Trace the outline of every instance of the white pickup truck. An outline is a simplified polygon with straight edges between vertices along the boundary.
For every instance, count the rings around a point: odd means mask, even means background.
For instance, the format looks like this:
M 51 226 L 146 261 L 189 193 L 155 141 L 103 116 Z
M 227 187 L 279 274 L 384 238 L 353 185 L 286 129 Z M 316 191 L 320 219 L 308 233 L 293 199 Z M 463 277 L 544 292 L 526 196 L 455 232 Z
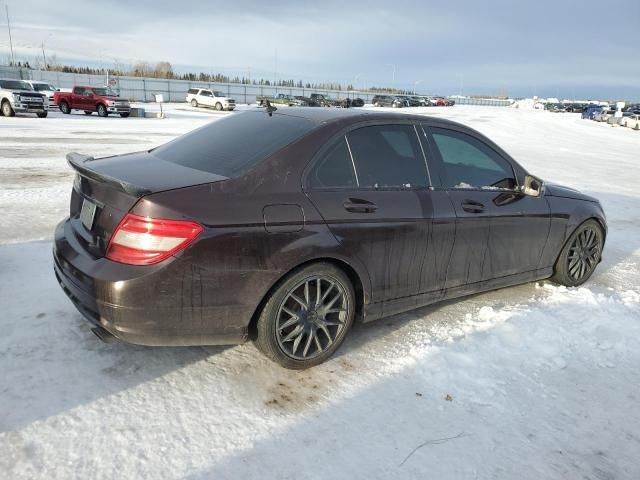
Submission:
M 219 111 L 224 110 L 233 111 L 236 106 L 235 100 L 224 96 L 221 92 L 208 89 L 197 88 L 193 88 L 188 90 L 186 101 L 190 103 L 192 107 L 204 106 L 207 107 L 212 107 Z
M 35 113 L 39 118 L 43 118 L 47 117 L 48 111 L 48 101 L 46 96 L 33 90 L 32 86 L 21 80 L 5 79 L 0 79 L 0 114 L 7 117 L 12 117 L 17 113 Z

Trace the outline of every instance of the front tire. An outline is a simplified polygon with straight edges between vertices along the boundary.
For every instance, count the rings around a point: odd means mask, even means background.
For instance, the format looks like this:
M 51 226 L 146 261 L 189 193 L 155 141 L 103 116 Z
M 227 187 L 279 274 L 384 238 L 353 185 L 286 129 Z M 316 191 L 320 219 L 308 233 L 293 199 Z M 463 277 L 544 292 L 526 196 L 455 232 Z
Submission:
M 593 273 L 601 258 L 604 241 L 604 233 L 602 228 L 596 220 L 591 219 L 586 221 L 578 227 L 566 242 L 558 258 L 554 267 L 554 275 L 551 280 L 562 285 L 572 287 L 581 285 L 588 280 Z
M 100 117 L 106 117 L 108 116 L 108 112 L 105 106 L 101 104 L 97 106 L 97 112 Z
M 2 109 L 2 114 L 6 117 L 11 117 L 15 116 L 15 113 L 9 101 L 5 100 L 2 104 L 1 111 Z
M 48 112 L 43 112 L 41 113 L 37 113 L 37 117 L 40 118 L 46 118 L 48 116 Z
M 59 106 L 60 110 L 63 114 L 70 114 L 71 112 L 71 110 L 68 103 L 64 101 L 62 102 L 61 102 Z
M 306 369 L 324 362 L 339 348 L 354 320 L 355 312 L 355 294 L 352 284 L 344 272 L 332 264 L 323 262 L 312 264 L 292 272 L 280 282 L 265 304 L 257 322 L 257 335 L 255 346 L 266 356 L 283 367 L 291 369 Z
M 130 115 L 130 113 L 120 113 L 120 117 L 124 118 L 128 118 Z
M 221 103 L 219 102 L 218 101 L 215 105 L 215 110 L 220 111 L 222 111 L 223 107 Z

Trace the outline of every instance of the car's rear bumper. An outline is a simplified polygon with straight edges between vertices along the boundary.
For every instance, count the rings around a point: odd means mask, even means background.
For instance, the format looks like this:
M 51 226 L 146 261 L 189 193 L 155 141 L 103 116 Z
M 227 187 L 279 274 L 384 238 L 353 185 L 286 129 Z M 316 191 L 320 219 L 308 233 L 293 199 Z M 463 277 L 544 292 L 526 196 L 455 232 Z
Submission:
M 201 279 L 191 266 L 187 268 L 173 257 L 157 265 L 144 267 L 125 265 L 102 258 L 94 258 L 82 248 L 71 229 L 70 221 L 66 219 L 56 227 L 53 251 L 55 275 L 62 289 L 82 315 L 94 325 L 103 328 L 122 341 L 142 345 L 161 346 L 237 344 L 248 340 L 246 322 L 234 325 L 224 320 L 247 318 L 243 306 L 209 306 L 203 303 L 202 296 L 198 297 L 199 288 L 197 284 Z

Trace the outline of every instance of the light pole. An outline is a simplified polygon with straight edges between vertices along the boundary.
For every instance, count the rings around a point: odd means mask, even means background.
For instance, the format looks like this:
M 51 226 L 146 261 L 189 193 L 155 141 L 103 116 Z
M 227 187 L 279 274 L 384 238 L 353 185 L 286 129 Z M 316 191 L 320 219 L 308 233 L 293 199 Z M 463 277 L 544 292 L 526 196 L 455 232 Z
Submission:
M 356 83 L 358 79 L 362 74 L 363 73 L 357 73 L 359 74 L 355 75 L 353 82 L 353 86 L 354 90 L 357 90 L 357 86 L 356 88 L 357 83 Z
M 389 66 L 392 67 L 392 86 L 395 86 L 396 67 L 396 65 L 394 64 L 385 64 L 385 66 Z
M 11 53 L 11 62 L 15 67 L 15 60 L 13 47 L 11 30 L 10 23 L 9 13 L 8 8 L 8 6 L 5 2 L 5 8 L 9 38 L 10 49 Z
M 416 89 L 417 85 L 423 82 L 423 80 L 418 80 L 414 82 L 413 94 L 416 95 Z

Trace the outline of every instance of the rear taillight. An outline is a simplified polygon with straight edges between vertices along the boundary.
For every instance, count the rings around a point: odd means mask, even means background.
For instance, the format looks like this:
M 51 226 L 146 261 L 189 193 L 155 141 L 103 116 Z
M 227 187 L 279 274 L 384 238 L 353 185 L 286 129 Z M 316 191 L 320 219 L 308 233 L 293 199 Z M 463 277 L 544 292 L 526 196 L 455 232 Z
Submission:
M 149 265 L 157 263 L 180 251 L 195 240 L 201 233 L 203 229 L 199 224 L 189 221 L 166 220 L 143 217 L 128 213 L 120 223 L 112 236 L 107 249 L 106 256 L 109 260 L 132 265 Z

